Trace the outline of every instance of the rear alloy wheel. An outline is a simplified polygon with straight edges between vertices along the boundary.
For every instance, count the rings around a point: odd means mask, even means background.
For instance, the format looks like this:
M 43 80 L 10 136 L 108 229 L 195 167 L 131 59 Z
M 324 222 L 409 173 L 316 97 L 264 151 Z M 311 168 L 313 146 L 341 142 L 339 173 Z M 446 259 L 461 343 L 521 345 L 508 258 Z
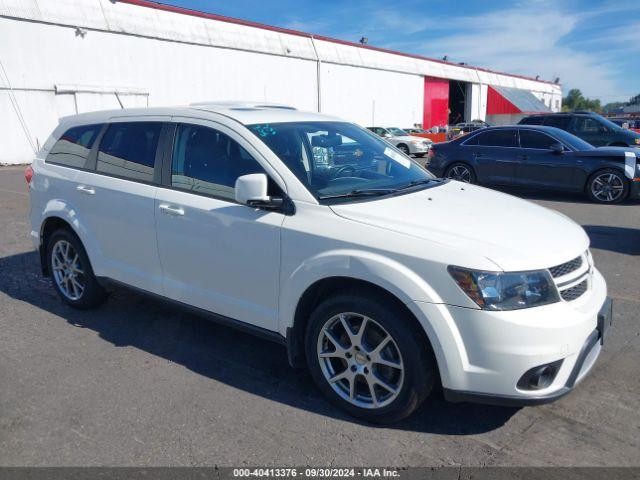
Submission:
M 48 267 L 52 277 L 54 287 L 63 301 L 74 308 L 87 309 L 99 305 L 107 298 L 108 294 L 98 282 L 94 274 L 88 257 L 82 243 L 74 233 L 67 229 L 60 229 L 53 233 L 48 241 L 46 250 Z
M 408 146 L 404 144 L 400 144 L 396 147 L 400 150 L 406 155 L 408 156 L 410 155 L 410 151 Z
M 467 183 L 475 183 L 476 179 L 475 173 L 474 173 L 472 168 L 467 165 L 463 163 L 455 163 L 448 168 L 445 177 L 462 182 Z
M 623 174 L 616 170 L 608 169 L 596 173 L 590 180 L 588 186 L 588 192 L 589 196 L 593 201 L 606 204 L 619 203 L 625 198 L 628 192 L 628 183 Z

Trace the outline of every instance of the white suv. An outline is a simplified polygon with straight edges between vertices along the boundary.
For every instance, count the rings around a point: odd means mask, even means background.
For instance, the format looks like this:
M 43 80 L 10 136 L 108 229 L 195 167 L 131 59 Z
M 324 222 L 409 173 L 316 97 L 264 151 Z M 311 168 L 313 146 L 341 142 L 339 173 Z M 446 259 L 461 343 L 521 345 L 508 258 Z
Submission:
M 517 405 L 544 403 L 567 393 L 593 367 L 612 316 L 604 279 L 594 267 L 585 231 L 565 216 L 507 195 L 476 186 L 438 179 L 368 130 L 332 117 L 285 108 L 246 104 L 202 104 L 189 107 L 124 110 L 92 113 L 63 118 L 27 173 L 31 197 L 31 236 L 40 253 L 43 270 L 65 303 L 81 309 L 99 305 L 115 283 L 193 307 L 202 314 L 286 345 L 291 365 L 307 365 L 320 390 L 347 412 L 370 421 L 393 422 L 413 412 L 440 381 L 447 399 Z

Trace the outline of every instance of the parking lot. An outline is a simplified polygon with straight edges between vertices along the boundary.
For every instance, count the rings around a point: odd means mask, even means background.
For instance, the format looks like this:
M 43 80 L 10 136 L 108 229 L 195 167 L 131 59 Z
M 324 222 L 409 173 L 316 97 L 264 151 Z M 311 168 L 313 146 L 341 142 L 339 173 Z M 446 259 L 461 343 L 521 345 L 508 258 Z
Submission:
M 595 370 L 573 393 L 553 404 L 522 409 L 445 403 L 440 392 L 434 394 L 417 414 L 399 424 L 381 428 L 355 421 L 325 402 L 306 373 L 289 369 L 284 348 L 206 321 L 168 305 L 120 290 L 100 309 L 86 313 L 63 306 L 47 280 L 40 276 L 38 259 L 28 237 L 29 200 L 21 166 L 0 168 L 0 464 L 7 466 L 30 465 L 120 465 L 124 466 L 355 465 L 423 466 L 451 465 L 620 466 L 640 465 L 640 383 L 638 372 L 640 357 L 640 202 L 609 206 L 591 204 L 581 197 L 513 192 L 567 215 L 585 227 L 591 239 L 595 262 L 607 280 L 614 303 L 614 327 Z

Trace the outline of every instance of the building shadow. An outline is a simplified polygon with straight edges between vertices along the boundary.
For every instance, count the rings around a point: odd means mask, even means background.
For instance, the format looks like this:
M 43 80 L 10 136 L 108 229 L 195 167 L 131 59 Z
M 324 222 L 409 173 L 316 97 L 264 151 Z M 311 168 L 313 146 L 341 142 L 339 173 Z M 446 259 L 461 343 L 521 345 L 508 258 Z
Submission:
M 289 367 L 284 347 L 206 320 L 171 304 L 123 289 L 116 290 L 102 307 L 89 311 L 74 310 L 61 302 L 47 278 L 43 278 L 39 270 L 39 261 L 35 252 L 0 258 L 0 290 L 15 299 L 25 302 L 61 318 L 74 328 L 85 328 L 96 332 L 101 339 L 117 347 L 134 347 L 181 365 L 197 374 L 268 399 L 311 412 L 355 423 L 361 423 L 328 403 L 316 388 L 306 371 L 296 371 Z M 469 404 L 452 404 L 444 401 L 441 391 L 437 389 L 416 413 L 409 418 L 386 428 L 450 435 L 469 435 L 487 432 L 502 427 L 519 409 Z

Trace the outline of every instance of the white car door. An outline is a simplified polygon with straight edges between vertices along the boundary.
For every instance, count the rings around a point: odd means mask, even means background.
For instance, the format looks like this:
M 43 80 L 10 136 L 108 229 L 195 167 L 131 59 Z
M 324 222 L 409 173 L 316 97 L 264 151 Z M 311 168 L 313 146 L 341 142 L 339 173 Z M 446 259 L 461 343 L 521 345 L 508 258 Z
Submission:
M 265 171 L 255 159 L 259 155 L 248 142 L 231 129 L 213 122 L 174 118 L 175 132 L 171 158 L 165 160 L 163 168 L 163 187 L 159 188 L 155 203 L 158 247 L 163 273 L 165 295 L 172 299 L 269 330 L 276 330 L 280 263 L 280 232 L 284 214 L 247 207 L 235 202 L 234 191 L 235 180 L 241 175 Z
M 155 216 L 155 199 L 157 187 L 154 183 L 154 166 L 159 155 L 158 145 L 165 118 L 158 117 L 141 121 L 129 118 L 124 121 L 115 121 L 111 123 L 100 139 L 94 162 L 88 169 L 79 171 L 75 181 L 76 204 L 93 244 L 92 261 L 95 273 L 153 293 L 162 294 L 161 272 L 156 243 Z

